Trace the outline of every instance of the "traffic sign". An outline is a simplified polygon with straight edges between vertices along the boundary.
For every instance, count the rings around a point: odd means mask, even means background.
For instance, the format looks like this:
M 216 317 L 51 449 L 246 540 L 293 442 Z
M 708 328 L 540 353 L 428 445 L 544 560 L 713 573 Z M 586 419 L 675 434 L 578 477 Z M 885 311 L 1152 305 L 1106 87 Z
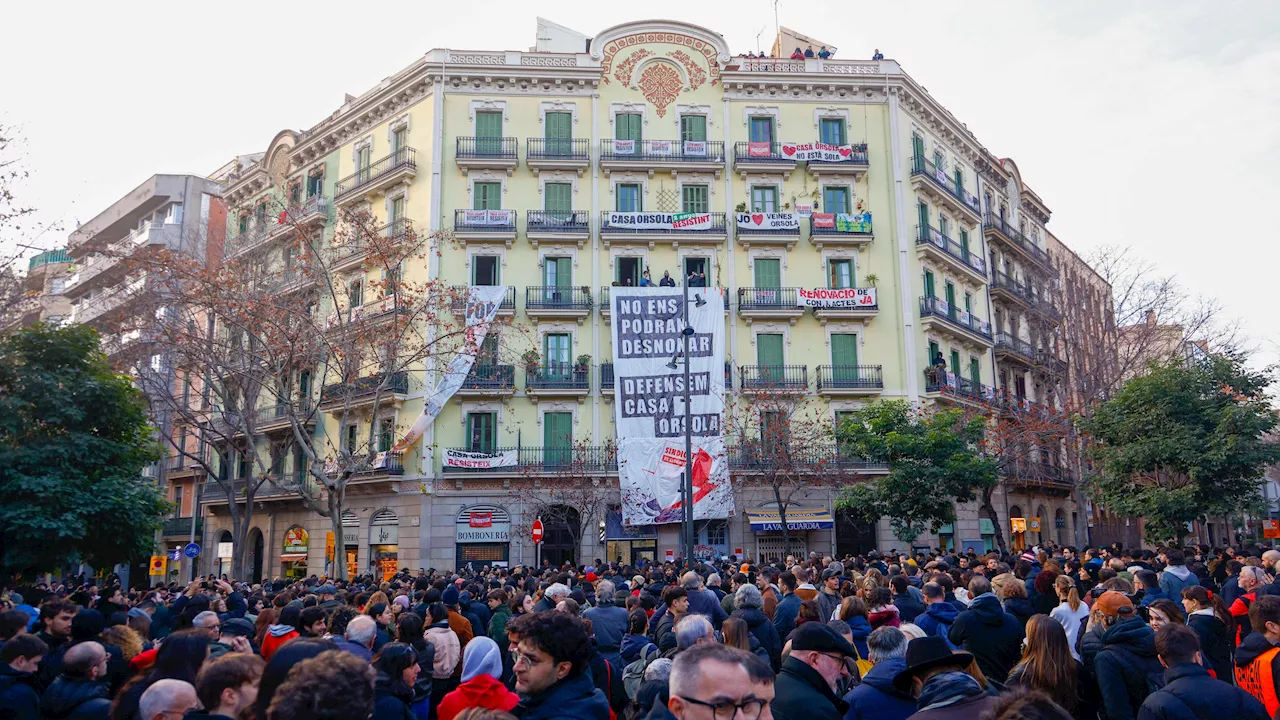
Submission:
M 543 543 L 544 527 L 540 518 L 535 520 L 532 526 L 532 541 L 536 544 Z
M 1263 537 L 1266 539 L 1280 539 L 1280 521 L 1272 519 L 1267 519 L 1262 521 L 1263 529 Z
M 167 559 L 177 561 L 181 559 L 183 549 L 176 547 L 166 553 Z
M 149 575 L 154 576 L 161 576 L 165 575 L 166 567 L 166 557 L 163 555 L 154 555 L 150 557 Z
M 193 559 L 199 556 L 201 549 L 199 544 L 193 542 L 186 545 L 183 549 L 183 553 L 189 558 Z

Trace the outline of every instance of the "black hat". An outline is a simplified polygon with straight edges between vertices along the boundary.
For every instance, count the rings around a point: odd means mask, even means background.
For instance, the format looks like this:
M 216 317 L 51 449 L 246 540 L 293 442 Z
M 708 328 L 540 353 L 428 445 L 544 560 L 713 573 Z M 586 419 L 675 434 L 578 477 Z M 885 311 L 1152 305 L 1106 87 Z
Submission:
M 968 666 L 973 660 L 973 655 L 967 652 L 953 652 L 946 639 L 940 636 L 928 636 L 914 639 L 908 643 L 905 659 L 907 668 L 896 675 L 893 681 L 896 688 L 905 692 L 910 687 L 912 678 L 924 671 L 938 666 Z
M 839 571 L 833 568 L 830 568 L 823 571 L 820 578 L 824 581 L 832 577 L 839 577 Z
M 223 637 L 230 636 L 241 636 L 249 638 L 253 638 L 256 633 L 254 625 L 246 619 L 242 618 L 231 618 L 222 623 L 221 633 Z
M 803 651 L 836 652 L 848 658 L 857 658 L 857 653 L 847 640 L 833 629 L 820 622 L 807 622 L 795 629 L 791 639 L 792 652 Z

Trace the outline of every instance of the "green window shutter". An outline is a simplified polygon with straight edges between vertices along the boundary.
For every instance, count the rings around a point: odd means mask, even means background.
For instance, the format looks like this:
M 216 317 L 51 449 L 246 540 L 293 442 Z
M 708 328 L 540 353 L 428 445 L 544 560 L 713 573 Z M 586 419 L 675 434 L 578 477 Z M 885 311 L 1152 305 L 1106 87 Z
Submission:
M 480 138 L 498 138 L 502 137 L 502 128 L 503 116 L 501 112 L 476 112 L 476 136 Z
M 913 167 L 916 170 L 923 170 L 924 146 L 923 138 L 917 135 L 913 134 L 912 139 Z
M 481 365 L 494 365 L 498 363 L 499 355 L 499 337 L 492 331 L 487 333 L 485 339 L 478 350 L 476 364 Z
M 572 447 L 572 412 L 548 412 L 543 414 L 544 436 L 544 446 L 548 448 L 557 448 L 566 449 Z
M 954 313 L 955 303 L 955 285 L 948 281 L 945 285 L 945 298 L 949 309 L 949 313 Z
M 968 314 L 972 312 L 972 297 L 971 293 L 966 292 L 964 295 L 964 302 L 965 310 Z
M 858 350 L 857 345 L 857 334 L 831 334 L 831 360 L 833 367 L 833 378 L 838 381 L 849 381 L 857 379 Z
M 478 182 L 474 184 L 473 201 L 473 209 L 501 209 L 501 182 Z
M 932 271 L 925 271 L 924 276 L 924 283 L 925 297 L 932 298 L 936 297 L 935 290 L 935 278 Z
M 615 129 L 616 133 L 615 138 L 621 140 L 634 140 L 638 142 L 642 140 L 642 116 L 638 114 L 618 114 L 615 118 Z
M 394 442 L 395 432 L 395 422 L 393 418 L 384 418 L 379 422 L 378 435 L 378 452 L 389 452 Z
M 360 170 L 366 170 L 369 168 L 371 161 L 371 148 L 367 146 L 361 148 L 357 151 L 356 162 L 357 168 Z
M 757 258 L 754 263 L 755 287 L 760 288 L 781 288 L 781 260 L 776 258 Z
M 959 233 L 960 243 L 963 257 L 967 260 L 969 256 L 970 248 L 968 230 L 961 229 Z
M 780 368 L 784 363 L 784 338 L 782 334 L 761 334 L 756 336 L 757 344 L 757 359 L 758 365 L 765 367 Z
M 981 385 L 980 361 L 975 357 L 970 357 L 970 378 L 976 387 Z
M 572 287 L 572 259 L 568 257 L 545 257 L 544 262 L 544 271 L 545 285 L 549 287 Z
M 920 238 L 925 239 L 929 239 L 929 230 L 930 226 L 929 211 L 928 205 L 922 202 L 918 202 L 918 218 Z
M 849 213 L 849 193 L 848 188 L 842 187 L 828 187 L 823 189 L 823 211 L 827 213 Z
M 544 187 L 544 209 L 549 213 L 561 213 L 557 216 L 561 219 L 568 219 L 568 215 L 572 209 L 572 185 L 568 183 L 546 183 Z
M 948 217 L 940 216 L 938 221 L 939 225 L 938 229 L 941 234 L 946 237 L 949 237 L 949 226 L 950 222 Z
M 831 260 L 829 263 L 829 287 L 833 289 L 845 289 L 854 287 L 853 280 L 852 261 L 845 259 L 843 260 Z
M 820 122 L 820 141 L 827 144 L 838 145 L 844 145 L 846 142 L 845 123 L 842 118 L 823 118 Z
M 570 360 L 570 345 L 571 335 L 551 332 L 544 337 L 544 357 L 549 366 L 565 366 L 566 370 Z
M 680 123 L 681 129 L 681 141 L 706 141 L 706 117 L 701 115 L 688 115 L 681 117 Z
M 391 138 L 391 145 L 392 153 L 395 154 L 408 145 L 407 140 L 408 128 L 402 127 L 394 131 Z
M 959 168 L 954 169 L 954 179 L 957 192 L 964 192 L 964 178 L 963 171 Z
M 640 185 L 632 184 L 621 184 L 616 187 L 616 211 L 621 212 L 638 212 L 642 211 L 642 194 Z
M 951 366 L 951 372 L 957 376 L 961 376 L 960 359 L 960 355 L 958 351 L 953 350 L 950 352 Z
M 572 151 L 572 113 L 550 112 L 545 114 L 544 121 L 545 145 L 544 152 L 549 155 L 570 155 Z
M 930 341 L 928 344 L 928 360 L 929 364 L 932 364 L 934 359 L 940 353 L 940 346 L 934 341 Z
M 708 187 L 704 185 L 686 185 L 682 187 L 682 206 L 684 212 L 689 212 L 700 213 L 709 212 Z
M 391 204 L 389 216 L 390 223 L 394 223 L 403 219 L 405 210 L 405 198 L 402 196 L 394 199 Z
M 774 127 L 774 117 L 769 117 L 754 117 L 750 118 L 749 129 L 750 133 L 749 138 L 751 142 L 775 142 Z
M 935 150 L 933 154 L 933 163 L 935 171 L 940 171 L 943 169 L 945 162 L 944 157 L 941 151 Z
M 753 212 L 777 212 L 778 202 L 778 190 L 776 186 L 754 186 L 751 190 L 752 204 L 751 208 Z

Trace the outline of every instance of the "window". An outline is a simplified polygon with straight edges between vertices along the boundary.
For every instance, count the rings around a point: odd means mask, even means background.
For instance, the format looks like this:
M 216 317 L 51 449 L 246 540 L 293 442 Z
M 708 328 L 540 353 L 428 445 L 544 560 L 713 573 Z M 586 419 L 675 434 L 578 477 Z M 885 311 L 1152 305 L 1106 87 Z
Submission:
M 945 166 L 945 160 L 943 154 L 940 150 L 935 149 L 933 153 L 933 164 L 936 171 L 942 171 Z
M 751 117 L 749 121 L 749 138 L 751 142 L 768 142 L 772 143 L 775 141 L 774 124 L 774 118 L 771 116 L 763 117 Z
M 682 141 L 705 141 L 707 120 L 706 116 L 698 115 L 685 115 L 680 117 L 680 137 Z
M 948 314 L 954 314 L 956 293 L 955 290 L 955 285 L 949 281 L 945 281 L 945 298 L 948 308 Z
M 572 257 L 545 257 L 544 262 L 544 285 L 548 287 L 557 287 L 566 288 L 572 286 Z
M 838 370 L 842 367 L 846 368 L 858 365 L 858 346 L 856 334 L 831 334 L 831 363 Z M 851 376 L 845 379 L 853 379 Z M 837 380 L 841 378 L 837 376 Z
M 964 174 L 961 168 L 957 167 L 954 171 L 954 180 L 957 193 L 964 193 Z
M 501 194 L 502 186 L 501 182 L 475 182 L 473 188 L 473 209 L 479 210 L 484 209 L 501 209 Z
M 935 278 L 933 272 L 926 270 L 924 273 L 924 290 L 926 298 L 935 298 Z
M 311 392 L 311 371 L 302 371 L 299 375 L 299 397 L 304 400 L 309 399 Z
M 570 462 L 572 454 L 572 412 L 548 412 L 543 414 L 544 442 L 544 457 L 546 462 L 561 465 L 566 465 Z
M 405 214 L 406 198 L 402 195 L 392 199 L 389 209 L 389 224 L 396 224 L 403 220 Z
M 769 334 L 763 333 L 756 336 L 757 352 L 757 363 L 760 367 L 759 372 L 762 380 L 772 376 L 781 381 L 782 370 L 781 369 L 784 364 L 784 336 L 780 334 Z
M 630 257 L 620 257 L 616 259 L 617 273 L 617 282 L 623 286 L 638 286 L 640 281 L 642 269 L 642 262 L 640 258 Z
M 499 155 L 503 146 L 501 142 L 503 118 L 502 112 L 488 112 L 476 112 L 476 153 L 482 155 Z
M 755 288 L 781 288 L 781 260 L 777 258 L 756 258 L 754 265 L 754 274 Z
M 567 156 L 572 154 L 572 114 L 567 112 L 547 112 L 544 117 L 544 129 L 545 145 L 544 152 L 548 155 Z
M 571 335 L 564 333 L 548 333 L 544 338 L 544 354 L 547 379 L 553 379 L 557 378 L 569 380 L 571 368 Z
M 960 376 L 961 372 L 960 359 L 960 353 L 953 349 L 950 353 L 950 365 L 951 371 L 955 376 Z
M 949 237 L 949 227 L 950 221 L 948 217 L 940 215 L 938 221 L 939 224 L 938 229 L 941 235 L 945 237 Z
M 641 185 L 637 184 L 620 184 L 616 186 L 616 211 L 621 212 L 638 212 L 642 211 Z
M 495 448 L 496 413 L 469 413 L 467 417 L 468 440 L 467 449 L 473 452 L 492 452 Z
M 853 263 L 851 259 L 832 259 L 828 263 L 829 288 L 836 289 L 845 289 L 854 287 L 853 280 Z
M 476 365 L 494 365 L 498 364 L 499 358 L 499 339 L 496 331 L 490 331 L 486 336 L 477 353 Z
M 175 505 L 173 517 L 178 518 L 183 517 L 183 500 L 184 488 L 181 484 L 174 487 L 174 503 Z
M 642 140 L 642 129 L 643 119 L 642 115 L 633 113 L 622 113 L 615 116 L 615 139 L 624 140 L 634 140 L 638 142 Z
M 924 148 L 924 141 L 922 137 L 913 133 L 912 138 L 913 166 L 913 170 L 923 172 L 923 160 L 925 155 Z
M 265 203 L 256 206 L 254 211 L 255 221 L 256 225 L 261 226 L 266 223 L 267 213 L 267 207 Z
M 846 144 L 846 128 L 844 118 L 824 118 L 820 120 L 820 141 L 827 144 L 838 145 L 842 145 Z
M 967 230 L 961 229 L 959 234 L 960 238 L 961 252 L 963 258 L 967 261 L 969 260 L 970 248 L 970 244 L 968 232 Z
M 383 269 L 382 297 L 384 298 L 393 296 L 399 281 L 400 273 L 399 265 Z
M 395 434 L 395 421 L 394 417 L 387 417 L 379 420 L 378 429 L 378 452 L 389 452 L 394 444 Z
M 709 211 L 708 186 L 704 185 L 686 185 L 682 187 L 682 208 L 684 212 L 699 213 L 704 213 Z
M 940 348 L 937 342 L 933 341 L 929 341 L 928 346 L 929 361 L 930 365 L 936 364 L 935 361 L 940 355 Z
M 930 226 L 929 209 L 928 205 L 923 202 L 918 202 L 917 211 L 918 209 L 918 217 L 919 237 L 924 240 L 928 240 L 930 236 L 929 231 Z
M 964 306 L 967 313 L 972 313 L 972 297 L 971 293 L 965 291 L 964 296 Z
M 356 168 L 361 180 L 367 180 L 371 161 L 371 147 L 366 145 L 356 150 Z
M 408 126 L 402 126 L 393 131 L 391 139 L 391 146 L 392 154 L 396 156 L 397 161 L 401 160 L 400 155 L 402 150 L 408 147 L 407 137 L 408 133 Z
M 360 279 L 351 282 L 348 288 L 348 296 L 350 307 L 354 308 L 363 305 L 363 283 Z
M 775 186 L 753 186 L 751 189 L 751 211 L 758 212 L 773 213 L 777 212 L 778 202 L 778 188 Z
M 762 411 L 760 415 L 760 422 L 761 444 L 764 452 L 783 447 L 787 444 L 787 439 L 789 434 L 786 426 L 787 420 L 783 413 L 778 411 Z
M 823 189 L 823 212 L 830 213 L 850 213 L 849 188 L 845 187 L 827 187 Z
M 323 176 L 319 175 L 309 175 L 306 180 L 307 192 L 307 198 L 321 194 L 323 182 Z
M 298 205 L 300 201 L 302 188 L 300 183 L 293 183 L 289 189 L 289 203 L 290 207 Z
M 687 278 L 696 273 L 705 278 L 708 273 L 708 259 L 704 257 L 686 257 L 684 260 L 684 274 L 685 282 L 687 282 Z
M 495 286 L 499 284 L 499 256 L 477 256 L 472 257 L 472 284 L 478 286 Z
M 568 183 L 545 183 L 544 188 L 544 209 L 550 218 L 560 222 L 568 222 L 572 217 L 572 185 Z

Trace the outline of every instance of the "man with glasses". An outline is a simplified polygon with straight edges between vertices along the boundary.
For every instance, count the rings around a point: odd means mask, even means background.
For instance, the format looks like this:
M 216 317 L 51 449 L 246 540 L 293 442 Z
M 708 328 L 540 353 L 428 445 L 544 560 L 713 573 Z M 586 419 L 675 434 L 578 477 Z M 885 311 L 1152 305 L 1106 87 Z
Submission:
M 187 712 L 198 709 L 200 705 L 195 689 L 190 683 L 175 679 L 161 679 L 152 684 L 142 695 L 139 701 L 138 717 L 142 720 L 173 720 L 182 718 Z
M 671 672 L 669 701 L 665 708 L 655 705 L 647 720 L 665 720 L 672 717 L 681 720 L 772 720 L 771 704 L 775 695 L 773 672 L 765 663 L 751 653 L 717 643 L 698 644 L 676 656 Z
M 85 720 L 107 720 L 111 705 L 108 687 L 103 681 L 107 674 L 109 655 L 99 642 L 87 641 L 70 646 L 63 657 L 61 673 L 44 693 L 41 698 L 41 711 L 44 718 L 66 718 L 73 717 Z
M 591 650 L 591 639 L 584 624 L 577 618 L 561 612 L 535 612 L 518 617 L 508 625 L 508 633 L 520 638 L 517 647 L 512 654 L 514 662 L 515 688 L 521 699 L 513 713 L 522 720 L 549 720 L 553 718 L 571 718 L 577 720 L 608 720 L 610 713 L 609 703 L 603 693 L 597 689 L 587 668 Z
M 791 638 L 791 653 L 783 663 L 776 682 L 777 700 L 774 704 L 773 715 L 780 720 L 841 720 L 849 706 L 836 694 L 842 680 L 856 674 L 854 663 L 856 652 L 849 642 L 828 626 L 817 622 L 808 622 L 797 628 Z

